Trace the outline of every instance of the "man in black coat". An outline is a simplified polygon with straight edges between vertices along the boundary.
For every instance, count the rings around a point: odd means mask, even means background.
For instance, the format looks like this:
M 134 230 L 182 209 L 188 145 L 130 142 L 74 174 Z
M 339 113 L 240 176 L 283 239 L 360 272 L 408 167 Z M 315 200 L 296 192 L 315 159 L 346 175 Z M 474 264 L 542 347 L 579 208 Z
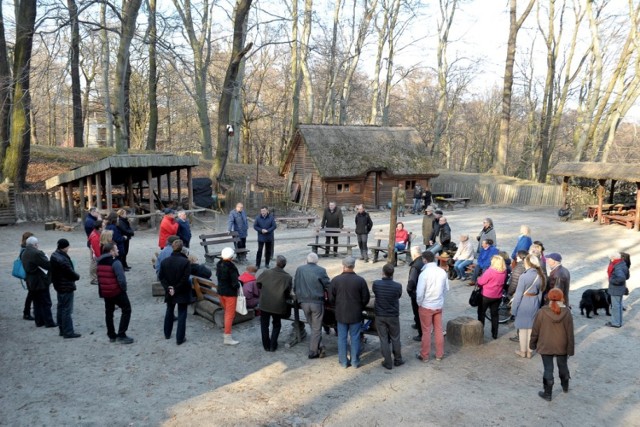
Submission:
M 352 365 L 357 368 L 360 364 L 360 338 L 363 318 L 362 312 L 370 300 L 370 293 L 365 279 L 358 275 L 354 271 L 356 259 L 352 257 L 347 257 L 342 262 L 344 272 L 332 279 L 330 284 L 331 290 L 331 298 L 335 305 L 335 313 L 338 329 L 338 349 L 339 363 L 346 368 Z M 350 352 L 350 360 L 347 356 L 347 341 L 348 335 L 351 341 Z
M 323 215 L 321 222 L 321 228 L 332 228 L 343 229 L 343 215 L 341 209 L 337 208 L 335 202 L 330 202 L 328 208 L 325 209 Z M 333 238 L 333 244 L 338 244 L 338 236 L 328 236 L 325 240 L 326 245 L 325 248 L 325 256 L 328 256 L 329 252 L 329 247 L 328 245 Z M 333 256 L 336 258 L 338 249 L 337 246 L 333 246 Z
M 50 267 L 50 263 L 44 252 L 38 249 L 38 240 L 35 236 L 31 236 L 26 241 L 26 246 L 21 258 L 26 274 L 26 281 L 28 289 L 33 295 L 35 321 L 36 327 L 46 326 L 48 329 L 59 326 L 54 322 L 51 311 L 51 299 L 49 289 L 51 282 L 49 273 Z
M 422 259 L 422 253 L 420 245 L 414 245 L 411 249 L 412 262 L 409 265 L 410 267 L 407 285 L 407 292 L 410 297 L 412 309 L 414 317 L 414 325 L 411 326 L 418 331 L 418 335 L 413 337 L 413 341 L 421 342 L 422 336 L 421 324 L 419 316 L 419 306 L 416 300 L 417 280 L 424 266 L 424 263 Z
M 355 217 L 355 222 L 356 226 L 355 231 L 357 236 L 358 244 L 360 251 L 360 260 L 369 261 L 368 254 L 368 235 L 373 227 L 373 223 L 370 216 L 368 212 L 365 211 L 364 206 L 361 204 L 357 206 L 357 213 Z
M 373 282 L 372 289 L 375 296 L 375 306 L 376 326 L 380 342 L 381 352 L 383 357 L 382 366 L 387 369 L 392 370 L 392 363 L 391 354 L 393 351 L 393 366 L 401 366 L 404 362 L 401 353 L 400 333 L 399 310 L 399 300 L 402 295 L 402 285 L 393 280 L 394 268 L 393 264 L 385 264 L 383 267 L 383 278 Z
M 190 242 L 192 235 L 189 222 L 185 211 L 181 209 L 177 212 L 177 216 L 176 221 L 178 224 L 178 229 L 177 234 L 179 238 L 183 241 L 183 247 L 190 248 Z
M 279 255 L 276 258 L 276 267 L 263 271 L 257 279 L 257 287 L 261 290 L 260 295 L 259 305 L 261 312 L 261 334 L 263 347 L 265 351 L 272 352 L 276 351 L 278 346 L 278 339 L 281 328 L 281 319 L 289 316 L 290 309 L 286 301 L 291 295 L 291 291 L 293 283 L 292 276 L 284 270 L 287 263 L 286 257 Z M 272 318 L 272 330 L 270 335 L 269 328 L 269 322 Z
M 74 293 L 76 289 L 76 281 L 80 279 L 68 254 L 70 244 L 68 240 L 63 238 L 57 241 L 57 250 L 52 254 L 50 259 L 51 275 L 53 286 L 57 293 L 57 319 L 60 336 L 67 338 L 77 338 L 82 335 L 74 332 L 72 317 L 74 301 Z
M 177 345 L 181 345 L 186 340 L 185 335 L 186 327 L 187 309 L 191 299 L 191 284 L 189 278 L 191 271 L 191 264 L 188 258 L 183 252 L 183 241 L 179 239 L 172 243 L 173 252 L 169 257 L 162 261 L 159 276 L 162 285 L 165 290 L 165 297 L 166 309 L 164 323 L 164 333 L 166 340 L 171 338 L 174 319 L 174 313 L 175 305 L 178 304 L 178 321 L 176 339 Z

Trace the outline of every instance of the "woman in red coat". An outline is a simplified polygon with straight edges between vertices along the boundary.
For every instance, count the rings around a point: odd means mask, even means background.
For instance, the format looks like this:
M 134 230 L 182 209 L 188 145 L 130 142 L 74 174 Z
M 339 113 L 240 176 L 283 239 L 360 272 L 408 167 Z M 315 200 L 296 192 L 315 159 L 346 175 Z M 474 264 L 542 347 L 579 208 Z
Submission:
M 159 246 L 161 250 L 166 246 L 168 237 L 172 235 L 176 235 L 179 227 L 179 224 L 175 220 L 175 211 L 168 208 L 164 210 L 164 216 L 162 220 L 160 225 L 159 236 Z

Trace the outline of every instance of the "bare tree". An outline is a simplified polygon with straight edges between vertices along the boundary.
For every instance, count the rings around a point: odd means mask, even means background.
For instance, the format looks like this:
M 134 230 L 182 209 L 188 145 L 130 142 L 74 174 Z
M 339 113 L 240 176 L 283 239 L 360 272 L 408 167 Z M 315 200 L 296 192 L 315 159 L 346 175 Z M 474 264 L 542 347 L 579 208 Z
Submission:
M 513 82 L 513 72 L 515 59 L 517 34 L 531 11 L 536 0 L 530 0 L 521 16 L 517 19 L 517 0 L 509 0 L 509 14 L 510 18 L 509 33 L 507 47 L 507 52 L 503 82 L 502 116 L 500 123 L 500 136 L 498 144 L 496 156 L 493 167 L 493 172 L 500 174 L 506 174 L 507 157 L 509 142 L 509 130 L 511 115 L 511 106 Z
M 11 97 L 12 79 L 5 34 L 4 15 L 0 6 L 0 179 L 3 178 L 3 173 L 2 168 L 6 154 L 10 141 L 10 125 Z
M 109 32 L 107 24 L 107 6 L 105 1 L 100 6 L 100 16 L 101 28 L 100 32 L 102 49 L 101 53 L 102 65 L 102 88 L 103 96 L 102 96 L 105 113 L 107 133 L 107 146 L 113 146 L 115 142 L 114 129 L 114 115 L 111 103 L 110 74 L 110 47 Z
M 332 22 L 332 31 L 331 42 L 329 52 L 329 66 L 327 74 L 327 81 L 325 91 L 325 99 L 322 111 L 321 122 L 325 124 L 333 123 L 335 116 L 335 108 L 336 86 L 338 68 L 337 61 L 338 29 L 342 0 L 335 0 L 334 12 Z
M 149 66 L 148 87 L 149 119 L 146 147 L 147 150 L 155 151 L 156 147 L 158 124 L 158 114 L 157 91 L 158 80 L 157 69 L 157 47 L 156 0 L 146 0 L 149 12 L 148 39 Z
M 71 43 L 69 51 L 69 59 L 72 90 L 73 128 L 73 147 L 84 147 L 83 129 L 84 125 L 82 117 L 82 94 L 80 80 L 80 35 L 78 9 L 75 0 L 67 0 L 67 5 L 69 16 L 71 35 Z

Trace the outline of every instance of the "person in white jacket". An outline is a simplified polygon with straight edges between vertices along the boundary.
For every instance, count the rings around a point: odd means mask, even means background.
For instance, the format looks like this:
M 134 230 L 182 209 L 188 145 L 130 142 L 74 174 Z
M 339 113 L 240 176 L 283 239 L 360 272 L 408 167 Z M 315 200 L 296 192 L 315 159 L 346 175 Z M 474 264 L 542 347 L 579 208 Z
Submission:
M 474 249 L 468 235 L 461 235 L 457 250 L 453 258 L 454 262 L 454 266 L 453 267 L 456 274 L 456 279 L 467 280 L 466 269 L 473 261 L 475 257 Z
M 418 279 L 416 294 L 416 299 L 419 306 L 419 314 L 422 331 L 422 339 L 420 352 L 416 353 L 416 358 L 424 362 L 428 362 L 431 349 L 431 334 L 433 330 L 436 350 L 435 356 L 438 361 L 442 359 L 444 354 L 444 339 L 442 323 L 442 312 L 445 296 L 449 289 L 449 285 L 447 273 L 435 263 L 435 255 L 429 251 L 425 251 L 422 255 L 425 264 Z

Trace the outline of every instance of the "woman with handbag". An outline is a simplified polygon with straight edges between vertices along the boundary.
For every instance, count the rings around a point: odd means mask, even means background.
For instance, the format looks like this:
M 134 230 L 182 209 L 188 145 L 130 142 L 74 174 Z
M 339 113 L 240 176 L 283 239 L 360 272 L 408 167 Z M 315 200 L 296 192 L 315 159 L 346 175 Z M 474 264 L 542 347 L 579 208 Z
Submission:
M 546 277 L 541 268 L 539 259 L 535 256 L 530 254 L 524 258 L 525 271 L 520 276 L 514 297 L 512 301 L 512 313 L 515 317 L 515 327 L 518 329 L 520 350 L 515 352 L 518 356 L 523 357 L 531 358 L 532 354 L 529 348 L 529 343 L 534 319 L 540 307 L 542 295 L 546 287 Z
M 221 253 L 221 258 L 216 267 L 216 275 L 218 282 L 217 290 L 220 297 L 220 301 L 224 311 L 224 345 L 236 345 L 240 343 L 232 338 L 232 327 L 235 316 L 237 299 L 238 295 L 238 290 L 241 286 L 239 280 L 239 272 L 232 260 L 236 252 L 231 247 L 225 247 Z
M 503 257 L 499 255 L 494 255 L 491 259 L 491 266 L 477 279 L 477 285 L 481 288 L 482 296 L 481 302 L 478 306 L 478 318 L 484 328 L 486 311 L 490 308 L 491 318 L 491 330 L 493 339 L 497 339 L 498 333 L 499 317 L 498 312 L 507 275 L 505 262 Z

